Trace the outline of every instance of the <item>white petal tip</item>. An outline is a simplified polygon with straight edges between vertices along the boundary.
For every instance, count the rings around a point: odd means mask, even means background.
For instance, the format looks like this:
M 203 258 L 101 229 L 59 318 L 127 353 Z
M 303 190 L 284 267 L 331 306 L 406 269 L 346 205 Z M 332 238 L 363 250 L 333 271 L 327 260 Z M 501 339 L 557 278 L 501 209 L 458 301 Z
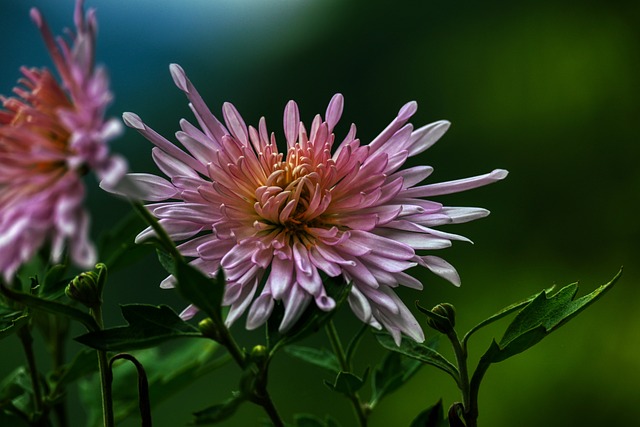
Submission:
M 494 178 L 498 180 L 500 180 L 506 178 L 509 172 L 507 170 L 501 169 L 497 169 L 491 172 L 491 173 Z
M 122 118 L 125 124 L 129 127 L 140 130 L 145 130 L 146 128 L 143 122 L 139 116 L 134 113 L 128 112 L 124 112 Z
M 398 119 L 406 121 L 407 120 L 412 116 L 414 115 L 417 110 L 418 105 L 416 101 L 411 101 L 406 104 L 399 110 L 398 115 Z
M 176 86 L 181 90 L 188 93 L 188 87 L 186 74 L 181 66 L 172 62 L 169 67 L 170 72 Z

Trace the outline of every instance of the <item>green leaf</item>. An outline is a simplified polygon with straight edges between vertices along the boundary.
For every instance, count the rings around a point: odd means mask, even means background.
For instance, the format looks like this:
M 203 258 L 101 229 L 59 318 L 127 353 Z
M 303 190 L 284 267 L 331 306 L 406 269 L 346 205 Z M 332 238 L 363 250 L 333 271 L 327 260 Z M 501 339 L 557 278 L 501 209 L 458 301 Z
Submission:
M 3 286 L 0 286 L 0 290 L 9 298 L 15 301 L 32 308 L 54 314 L 68 317 L 81 323 L 88 329 L 92 331 L 98 330 L 99 328 L 95 320 L 88 314 L 80 310 L 65 304 L 40 298 L 36 296 L 25 293 L 14 291 Z
M 441 399 L 436 404 L 428 408 L 423 411 L 414 419 L 410 425 L 410 427 L 449 427 L 449 425 L 444 417 L 444 413 Z
M 537 293 L 516 303 L 510 305 L 504 308 L 499 311 L 475 326 L 470 330 L 466 333 L 462 340 L 463 343 L 467 342 L 471 335 L 476 332 L 480 329 L 520 309 L 528 304 L 533 300 L 541 294 Z M 553 291 L 555 287 L 555 285 L 543 292 L 549 293 Z
M 327 381 L 323 382 L 332 390 L 349 396 L 353 395 L 365 385 L 369 372 L 369 368 L 367 368 L 362 378 L 359 377 L 351 373 L 342 371 L 338 373 L 334 383 L 331 383 Z
M 374 407 L 382 398 L 398 389 L 416 373 L 423 365 L 421 361 L 411 358 L 405 356 L 399 352 L 391 351 L 386 354 L 381 365 L 374 372 L 372 384 L 372 395 L 370 407 Z
M 339 427 L 339 425 L 335 419 L 328 415 L 323 419 L 317 416 L 310 414 L 295 414 L 293 417 L 294 422 L 293 427 Z
M 64 290 L 66 286 L 70 281 L 70 279 L 65 277 L 67 269 L 66 265 L 57 264 L 51 267 L 47 272 L 41 286 L 39 286 L 38 291 L 39 296 L 48 299 L 56 299 L 60 297 L 64 294 Z
M 175 266 L 177 283 L 177 288 L 181 295 L 188 301 L 204 311 L 207 315 L 213 319 L 221 319 L 221 307 L 224 290 L 225 279 L 221 269 L 215 279 L 209 278 L 197 269 L 184 262 L 176 262 Z
M 524 308 L 518 314 L 508 327 L 498 345 L 499 351 L 492 358 L 492 363 L 500 362 L 526 350 L 531 347 L 586 308 L 611 288 L 621 275 L 622 269 L 611 281 L 581 298 L 575 299 L 578 288 L 576 283 L 566 286 L 553 295 L 549 295 L 547 291 L 543 291 Z
M 151 347 L 172 339 L 184 337 L 201 337 L 201 333 L 192 325 L 184 321 L 169 307 L 165 305 L 156 306 L 139 304 L 121 305 L 122 315 L 129 325 L 92 332 L 74 339 L 79 342 L 90 347 L 105 351 L 126 351 Z
M 26 367 L 20 366 L 7 375 L 0 384 L 0 412 L 3 410 L 8 410 L 11 412 L 19 411 L 26 414 L 32 414 L 34 411 L 34 403 L 32 399 L 33 391 L 30 375 Z
M 156 253 L 158 260 L 161 265 L 165 270 L 167 272 L 172 275 L 176 276 L 176 263 L 173 257 L 163 249 L 160 247 L 156 247 Z
M 230 359 L 228 355 L 217 358 L 213 358 L 220 348 L 218 344 L 210 340 L 189 340 L 176 342 L 172 349 L 154 348 L 130 352 L 138 361 L 144 365 L 149 385 L 150 397 L 152 407 L 160 405 L 167 399 L 207 374 L 224 366 Z M 117 423 L 138 412 L 137 371 L 131 363 L 115 362 L 113 369 L 113 382 L 114 416 Z M 102 415 L 99 379 L 95 376 L 89 380 L 81 381 L 81 397 L 89 419 L 87 425 L 93 427 L 102 427 Z
M 65 388 L 79 379 L 96 372 L 98 369 L 97 353 L 93 350 L 83 349 L 76 354 L 72 361 L 53 372 L 48 375 L 47 381 L 49 385 L 51 399 L 55 399 L 60 395 L 64 393 Z
M 403 354 L 409 357 L 438 368 L 452 376 L 457 383 L 459 383 L 459 371 L 455 366 L 439 353 L 435 350 L 434 346 L 437 341 L 437 336 L 424 343 L 418 343 L 409 339 L 403 339 L 400 346 L 396 345 L 392 337 L 386 332 L 375 330 L 374 334 L 379 343 L 386 349 Z
M 194 419 L 189 425 L 207 425 L 214 424 L 229 418 L 234 415 L 238 408 L 246 399 L 241 394 L 237 394 L 220 404 L 216 404 L 194 413 Z
M 292 356 L 311 364 L 328 370 L 335 373 L 341 372 L 339 362 L 334 354 L 326 348 L 319 348 L 321 349 L 303 346 L 292 345 L 285 347 L 285 351 Z
M 19 311 L 12 310 L 8 308 L 0 307 L 0 340 L 14 333 L 21 327 L 27 324 L 30 316 L 25 310 Z

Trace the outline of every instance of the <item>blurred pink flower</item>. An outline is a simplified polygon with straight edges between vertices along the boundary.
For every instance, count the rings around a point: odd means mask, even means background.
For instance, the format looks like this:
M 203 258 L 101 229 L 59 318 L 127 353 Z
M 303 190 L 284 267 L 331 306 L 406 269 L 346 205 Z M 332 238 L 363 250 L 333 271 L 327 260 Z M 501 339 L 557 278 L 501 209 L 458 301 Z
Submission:
M 92 169 L 107 187 L 113 185 L 126 173 L 126 163 L 121 157 L 109 155 L 106 142 L 121 132 L 121 124 L 114 119 L 106 121 L 104 117 L 106 108 L 112 98 L 105 69 L 93 66 L 97 23 L 93 9 L 84 16 L 82 0 L 78 0 L 75 7 L 75 32 L 68 31 L 70 44 L 61 37 L 55 38 L 38 10 L 31 9 L 31 17 L 40 30 L 59 76 L 60 83 L 47 68 L 20 68 L 23 76 L 19 81 L 21 86 L 14 88 L 15 97 L 0 97 L 3 107 L 0 111 L 0 272 L 9 281 L 21 264 L 32 258 L 37 250 L 46 244 L 50 244 L 51 259 L 55 262 L 60 260 L 67 245 L 71 260 L 80 267 L 92 267 L 96 260 L 95 250 L 88 237 L 89 217 L 83 206 L 84 192 L 83 176 Z
M 222 267 L 227 279 L 223 304 L 230 307 L 226 322 L 230 325 L 248 309 L 246 327 L 251 330 L 264 324 L 273 310 L 275 301 L 283 301 L 285 313 L 279 328 L 283 332 L 293 325 L 310 303 L 325 311 L 335 308 L 335 301 L 326 294 L 320 272 L 333 277 L 342 276 L 353 284 L 347 301 L 358 318 L 377 328 L 385 327 L 399 344 L 403 333 L 417 341 L 424 341 L 423 331 L 414 317 L 393 290 L 400 285 L 422 290 L 422 284 L 404 271 L 419 264 L 459 286 L 459 275 L 449 263 L 434 255 L 419 255 L 416 251 L 440 249 L 450 246 L 452 240 L 469 240 L 461 236 L 437 230 L 433 226 L 464 222 L 486 216 L 488 211 L 480 208 L 448 207 L 422 198 L 463 191 L 503 179 L 508 172 L 496 170 L 485 175 L 449 182 L 418 186 L 433 170 L 429 165 L 400 169 L 408 157 L 421 153 L 437 141 L 449 127 L 449 122 L 439 121 L 415 130 L 407 122 L 418 107 L 413 101 L 401 108 L 396 118 L 368 145 L 360 144 L 354 125 L 341 143 L 335 149 L 333 130 L 343 111 L 343 96 L 335 95 L 330 102 L 324 118 L 317 114 L 308 130 L 301 122 L 297 105 L 291 100 L 284 109 L 285 152 L 279 152 L 274 134 L 269 134 L 263 117 L 257 128 L 247 127 L 235 107 L 227 102 L 222 107 L 225 126 L 215 118 L 181 68 L 174 64 L 169 67 L 175 83 L 187 96 L 200 128 L 182 119 L 176 136 L 188 152 L 183 151 L 151 129 L 134 113 L 124 113 L 124 121 L 154 144 L 152 155 L 159 168 L 171 181 L 151 174 L 130 174 L 120 193 L 157 203 L 146 205 L 174 241 L 185 241 L 177 247 L 184 256 L 195 258 L 191 263 L 212 277 Z M 154 234 L 149 227 L 137 237 L 140 242 Z M 164 288 L 174 287 L 174 278 L 170 276 L 160 285 Z M 198 308 L 189 306 L 182 315 L 187 318 L 192 316 Z

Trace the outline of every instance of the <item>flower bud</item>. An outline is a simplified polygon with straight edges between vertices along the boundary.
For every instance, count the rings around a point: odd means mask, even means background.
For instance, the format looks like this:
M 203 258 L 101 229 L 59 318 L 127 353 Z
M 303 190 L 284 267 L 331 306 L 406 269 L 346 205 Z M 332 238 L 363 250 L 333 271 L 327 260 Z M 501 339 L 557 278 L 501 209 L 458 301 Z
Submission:
M 65 294 L 71 299 L 77 301 L 90 308 L 98 307 L 102 302 L 100 294 L 100 290 L 98 284 L 98 274 L 92 271 L 88 272 L 84 272 L 75 277 L 67 286 L 65 289 Z
M 211 318 L 205 318 L 198 323 L 198 327 L 203 336 L 211 339 L 215 341 L 219 340 L 218 328 L 214 322 Z
M 453 330 L 455 323 L 455 316 L 456 314 L 454 306 L 448 303 L 442 303 L 435 306 L 430 312 L 438 316 L 430 316 L 427 320 L 427 324 L 434 329 L 438 331 L 446 334 Z
M 252 348 L 250 355 L 251 360 L 257 364 L 257 365 L 261 365 L 262 364 L 268 359 L 269 355 L 268 349 L 265 346 L 261 345 L 257 345 Z

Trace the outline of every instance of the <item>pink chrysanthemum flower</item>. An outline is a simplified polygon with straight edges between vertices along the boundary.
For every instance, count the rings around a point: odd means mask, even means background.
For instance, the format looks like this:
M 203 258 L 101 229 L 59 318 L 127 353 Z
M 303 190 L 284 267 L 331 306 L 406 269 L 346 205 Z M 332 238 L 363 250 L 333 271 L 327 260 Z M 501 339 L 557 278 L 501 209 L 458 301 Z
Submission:
M 75 9 L 75 32 L 69 31 L 70 44 L 59 36 L 56 40 L 37 9 L 31 9 L 31 17 L 40 30 L 61 80 L 59 83 L 49 70 L 23 67 L 19 86 L 14 89 L 15 97 L 0 97 L 3 107 L 0 111 L 0 272 L 9 281 L 18 268 L 46 243 L 50 244 L 52 261 L 59 261 L 67 247 L 72 261 L 80 267 L 91 267 L 96 261 L 95 250 L 88 237 L 89 216 L 83 207 L 85 189 L 82 178 L 90 168 L 108 186 L 113 186 L 126 171 L 124 159 L 109 154 L 106 142 L 121 131 L 121 124 L 114 119 L 105 121 L 105 110 L 112 98 L 105 69 L 93 66 L 97 23 L 93 9 L 84 16 L 82 0 L 78 0 Z
M 464 237 L 433 229 L 439 225 L 464 222 L 486 216 L 488 211 L 480 208 L 448 207 L 423 198 L 458 192 L 488 184 L 504 178 L 508 172 L 501 170 L 462 180 L 418 186 L 434 170 L 427 165 L 400 170 L 405 161 L 429 148 L 447 130 L 449 122 L 440 121 L 415 130 L 407 122 L 417 109 L 416 102 L 407 103 L 382 133 L 366 146 L 357 139 L 354 125 L 340 144 L 335 144 L 333 130 L 343 111 L 343 96 L 334 95 L 323 118 L 317 114 L 308 130 L 301 122 L 297 105 L 291 100 L 284 110 L 285 152 L 279 151 L 274 134 L 268 134 L 265 119 L 261 119 L 257 128 L 247 127 L 237 110 L 229 102 L 223 105 L 224 125 L 215 118 L 181 68 L 175 64 L 169 67 L 175 83 L 187 96 L 201 129 L 184 120 L 176 136 L 188 152 L 183 151 L 151 129 L 136 114 L 124 113 L 125 124 L 137 130 L 155 145 L 152 152 L 156 164 L 171 180 L 148 174 L 130 174 L 125 194 L 155 203 L 146 206 L 175 241 L 185 241 L 177 247 L 185 256 L 194 258 L 193 265 L 212 276 L 222 267 L 227 279 L 223 304 L 230 307 L 226 322 L 232 325 L 248 308 L 247 329 L 257 328 L 269 318 L 276 301 L 283 301 L 285 313 L 279 328 L 283 332 L 293 325 L 310 303 L 325 311 L 335 308 L 335 302 L 326 294 L 320 272 L 332 277 L 342 276 L 353 284 L 347 301 L 358 318 L 374 327 L 387 329 L 398 344 L 404 334 L 419 342 L 424 340 L 423 331 L 414 317 L 393 290 L 400 285 L 422 290 L 422 284 L 404 271 L 419 264 L 458 285 L 458 273 L 448 262 L 432 255 L 419 255 L 418 251 L 449 247 L 452 240 L 468 240 Z M 149 227 L 138 236 L 138 242 L 154 234 Z M 160 285 L 166 289 L 175 286 L 171 275 Z M 189 306 L 182 314 L 190 317 L 197 309 Z

